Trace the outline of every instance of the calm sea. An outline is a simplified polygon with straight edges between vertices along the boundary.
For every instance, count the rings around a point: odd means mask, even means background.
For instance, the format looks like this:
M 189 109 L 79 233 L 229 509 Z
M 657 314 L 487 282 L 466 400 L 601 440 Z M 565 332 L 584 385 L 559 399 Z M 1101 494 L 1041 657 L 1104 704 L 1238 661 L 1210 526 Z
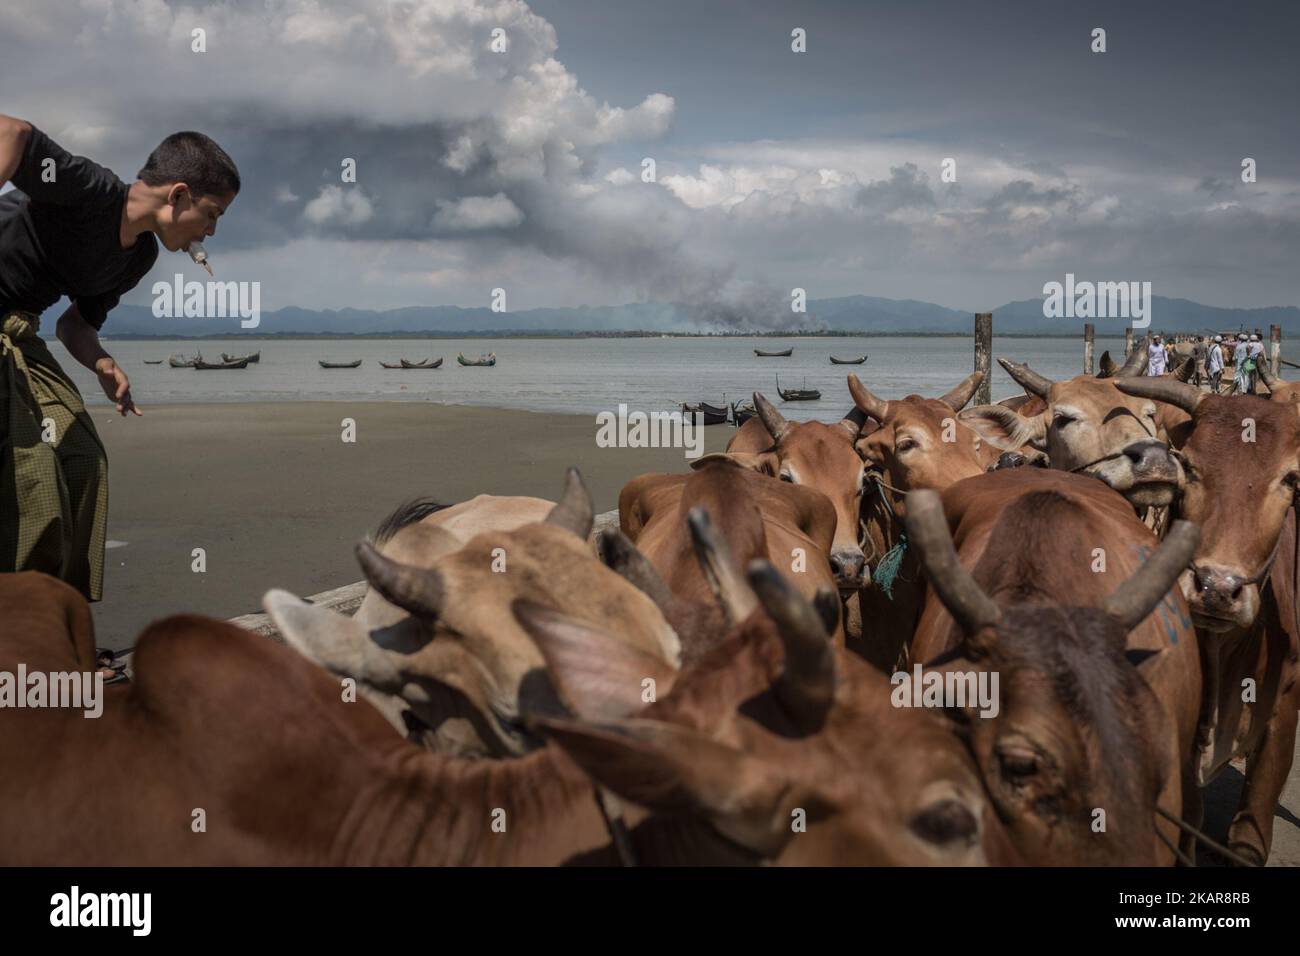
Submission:
M 421 401 L 591 414 L 627 403 L 632 410 L 670 410 L 683 401 L 731 402 L 759 390 L 775 402 L 778 374 L 781 386 L 821 389 L 821 401 L 780 405 L 789 417 L 831 419 L 850 408 L 845 376 L 852 371 L 880 397 L 893 398 L 916 392 L 933 397 L 952 387 L 973 368 L 973 344 L 970 338 L 715 338 L 322 340 L 196 340 L 112 341 L 105 346 L 127 371 L 139 404 L 337 400 Z M 1082 372 L 1082 339 L 1007 338 L 994 341 L 994 355 L 1025 361 L 1049 377 L 1067 377 Z M 261 362 L 240 371 L 200 371 L 145 364 L 145 359 L 163 359 L 175 351 L 190 356 L 198 349 L 208 361 L 218 361 L 223 351 L 235 354 L 261 350 Z M 56 340 L 50 345 L 90 403 L 106 403 L 91 373 L 72 361 Z M 383 370 L 379 361 L 418 360 L 444 357 L 441 370 Z M 471 357 L 494 351 L 498 361 L 494 368 L 462 368 L 455 362 L 458 351 Z M 995 363 L 993 387 L 994 400 L 1021 391 Z M 363 363 L 355 370 L 323 370 L 317 360 L 340 362 L 358 359 Z M 1123 338 L 1097 339 L 1096 352 L 1122 353 Z M 794 347 L 791 358 L 757 358 L 753 348 L 772 350 Z M 863 366 L 833 366 L 828 356 L 855 357 L 869 355 Z

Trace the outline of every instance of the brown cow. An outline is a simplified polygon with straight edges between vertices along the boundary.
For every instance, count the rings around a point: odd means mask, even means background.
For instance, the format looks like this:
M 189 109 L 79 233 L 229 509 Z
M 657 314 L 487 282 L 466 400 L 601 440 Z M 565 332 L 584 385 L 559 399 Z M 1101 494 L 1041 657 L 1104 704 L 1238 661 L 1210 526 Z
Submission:
M 692 509 L 701 508 L 712 516 L 739 567 L 761 557 L 790 572 L 800 592 L 810 600 L 823 588 L 835 589 L 838 583 L 828 561 L 838 516 L 826 496 L 806 485 L 776 481 L 741 464 L 728 455 L 708 455 L 692 463 L 693 472 L 685 474 L 645 474 L 631 480 L 619 495 L 620 530 L 647 560 L 667 591 L 679 601 L 695 606 L 714 604 L 708 581 L 701 575 L 687 518 Z M 683 618 L 691 613 L 670 605 L 653 584 L 644 587 L 658 602 L 673 625 L 684 628 L 684 663 L 708 646 L 707 631 L 719 632 L 720 615 L 707 616 L 691 626 Z M 616 545 L 606 544 L 606 554 L 611 563 Z M 837 638 L 843 640 L 843 627 L 837 622 L 834 629 Z M 619 560 L 616 565 L 622 570 L 627 561 Z
M 488 531 L 447 547 L 445 528 L 414 525 L 416 554 L 423 547 L 440 555 L 433 561 L 406 563 L 412 540 L 403 539 L 399 558 L 390 557 L 366 542 L 358 547 L 358 557 L 369 582 L 391 607 L 389 615 L 363 621 L 310 605 L 283 591 L 269 591 L 263 603 L 287 641 L 316 662 L 376 694 L 401 697 L 420 721 L 415 731 L 435 748 L 464 755 L 516 755 L 540 744 L 521 724 L 521 709 L 545 711 L 553 697 L 538 650 L 509 613 L 511 600 L 525 598 L 596 621 L 618 621 L 619 633 L 638 648 L 674 667 L 680 662 L 680 640 L 650 598 L 598 561 L 587 542 L 593 519 L 590 497 L 575 470 L 569 469 L 565 494 L 544 521 L 507 531 Z
M 1196 544 L 1196 527 L 1179 523 L 1161 546 L 1120 496 L 1090 478 L 1030 468 L 995 472 L 955 483 L 943 494 L 912 492 L 907 529 L 924 562 L 930 593 L 912 645 L 912 660 L 949 672 L 999 675 L 1001 710 L 986 719 L 972 706 L 963 710 L 964 725 L 990 791 L 1019 848 L 1032 863 L 1148 865 L 1173 862 L 1175 839 L 1192 846 L 1171 822 L 1153 817 L 1154 808 L 1199 822 L 1200 806 L 1193 755 L 1200 695 L 1197 641 L 1181 595 L 1173 585 Z M 1152 656 L 1138 669 L 1130 658 Z
M 1170 403 L 1190 416 L 1191 435 L 1180 451 L 1188 477 L 1176 510 L 1205 527 L 1202 543 L 1181 583 L 1202 641 L 1208 698 L 1203 716 L 1207 741 L 1200 767 L 1200 782 L 1209 783 L 1235 756 L 1247 759 L 1246 781 L 1238 808 L 1228 832 L 1228 847 L 1249 861 L 1265 862 L 1271 843 L 1274 808 L 1292 766 L 1300 693 L 1300 622 L 1297 600 L 1298 550 L 1295 501 L 1300 479 L 1300 417 L 1290 389 L 1274 378 L 1271 401 L 1254 396 L 1217 396 L 1174 381 L 1126 381 L 1120 387 L 1137 395 Z
M 1121 393 L 1115 384 L 1140 374 L 1142 347 L 1138 347 L 1139 360 L 1119 370 L 1114 378 L 1100 379 L 1085 374 L 1061 381 L 1053 381 L 1025 367 L 1000 358 L 999 362 L 1019 384 L 1045 400 L 1048 406 L 1038 415 L 1030 418 L 999 405 L 979 406 L 962 411 L 961 420 L 999 448 L 1014 450 L 1025 445 L 1046 452 L 1052 468 L 1095 476 L 1125 496 L 1137 510 L 1171 503 L 1183 479 L 1178 463 L 1170 454 L 1167 435 L 1162 438 L 1157 403 Z
M 758 391 L 752 396 L 757 414 L 743 425 L 727 444 L 726 451 L 743 464 L 783 481 L 812 488 L 827 496 L 834 508 L 836 520 L 833 543 L 829 556 L 831 567 L 843 597 L 864 585 L 865 560 L 859 539 L 859 519 L 863 489 L 863 464 L 853 445 L 865 420 L 863 415 L 855 409 L 837 423 L 829 425 L 818 421 L 798 422 L 788 420 Z

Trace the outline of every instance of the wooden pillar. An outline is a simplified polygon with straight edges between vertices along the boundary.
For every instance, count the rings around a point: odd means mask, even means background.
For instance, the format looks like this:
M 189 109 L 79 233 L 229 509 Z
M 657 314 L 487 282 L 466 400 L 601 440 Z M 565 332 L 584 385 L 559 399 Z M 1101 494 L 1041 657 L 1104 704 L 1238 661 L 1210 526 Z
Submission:
M 1133 329 L 1131 325 L 1125 327 L 1125 352 L 1124 356 L 1125 360 L 1132 354 L 1133 348 Z
M 1275 377 L 1280 374 L 1281 325 L 1271 325 L 1269 334 L 1270 340 L 1270 360 L 1271 372 Z
M 977 390 L 974 399 L 976 404 L 991 404 L 991 394 L 992 313 L 980 313 L 975 315 L 974 326 L 974 371 L 984 371 L 984 378 Z
M 1084 323 L 1084 348 L 1083 373 L 1087 375 L 1094 375 L 1094 344 L 1095 328 L 1093 323 Z

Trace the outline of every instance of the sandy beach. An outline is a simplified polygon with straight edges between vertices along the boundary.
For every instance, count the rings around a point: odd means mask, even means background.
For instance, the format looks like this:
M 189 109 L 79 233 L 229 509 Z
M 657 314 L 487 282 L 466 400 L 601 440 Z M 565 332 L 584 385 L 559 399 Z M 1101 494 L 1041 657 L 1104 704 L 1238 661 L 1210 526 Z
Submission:
M 622 484 L 643 471 L 682 471 L 688 466 L 682 450 L 597 448 L 595 418 L 411 402 L 279 402 L 263 404 L 193 404 L 143 407 L 144 417 L 123 419 L 101 404 L 91 410 L 109 453 L 110 500 L 105 599 L 93 607 L 99 644 L 117 649 L 130 646 L 147 623 L 174 612 L 196 612 L 226 618 L 260 609 L 260 597 L 269 587 L 282 587 L 305 596 L 361 579 L 351 548 L 400 503 L 418 495 L 450 504 L 482 493 L 558 496 L 568 464 L 580 467 L 599 511 L 615 508 Z M 721 450 L 734 430 L 726 425 L 705 429 L 705 451 Z M 191 571 L 194 548 L 206 549 L 206 573 Z M 356 420 L 356 443 L 341 441 L 344 418 Z

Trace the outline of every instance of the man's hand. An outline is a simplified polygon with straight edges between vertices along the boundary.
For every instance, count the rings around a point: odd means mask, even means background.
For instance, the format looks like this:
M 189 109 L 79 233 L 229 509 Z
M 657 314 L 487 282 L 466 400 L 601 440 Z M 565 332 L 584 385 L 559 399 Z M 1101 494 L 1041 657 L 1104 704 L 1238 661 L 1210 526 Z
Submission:
M 117 365 L 112 357 L 106 356 L 95 362 L 94 369 L 104 393 L 115 405 L 118 412 L 124 416 L 129 411 L 140 417 L 143 413 L 136 407 L 130 395 L 128 378 L 125 372 Z

